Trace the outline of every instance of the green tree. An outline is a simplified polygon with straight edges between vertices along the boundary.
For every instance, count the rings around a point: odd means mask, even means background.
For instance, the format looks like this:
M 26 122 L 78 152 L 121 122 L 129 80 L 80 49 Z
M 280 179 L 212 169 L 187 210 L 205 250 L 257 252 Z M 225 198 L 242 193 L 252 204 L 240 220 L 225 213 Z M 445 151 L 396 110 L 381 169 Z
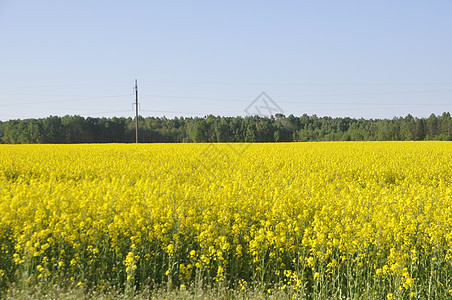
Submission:
M 207 140 L 207 131 L 206 133 L 207 126 L 206 121 L 203 119 L 197 118 L 195 121 L 193 129 L 191 132 L 191 137 L 192 141 L 197 143 L 202 142 L 206 142 Z
M 42 128 L 44 135 L 44 143 L 64 143 L 65 141 L 65 134 L 61 118 L 56 116 L 51 116 L 43 120 Z

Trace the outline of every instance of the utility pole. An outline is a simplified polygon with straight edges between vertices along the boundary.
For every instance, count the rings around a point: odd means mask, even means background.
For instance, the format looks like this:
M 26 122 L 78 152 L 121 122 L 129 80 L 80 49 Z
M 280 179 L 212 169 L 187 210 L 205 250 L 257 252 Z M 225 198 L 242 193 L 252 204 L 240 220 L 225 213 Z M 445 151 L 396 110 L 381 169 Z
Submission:
M 136 124 L 136 143 L 138 143 L 138 88 L 137 79 L 135 79 L 135 100 L 136 116 L 135 120 L 136 119 L 135 126 Z

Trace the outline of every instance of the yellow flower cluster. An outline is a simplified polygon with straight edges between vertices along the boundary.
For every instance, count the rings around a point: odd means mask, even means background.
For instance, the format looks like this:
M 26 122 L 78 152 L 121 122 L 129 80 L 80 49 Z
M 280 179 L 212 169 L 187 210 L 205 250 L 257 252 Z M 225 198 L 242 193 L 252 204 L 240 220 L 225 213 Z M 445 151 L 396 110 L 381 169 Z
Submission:
M 95 286 L 108 282 L 113 285 L 142 287 L 147 283 L 157 284 L 170 283 L 173 287 L 225 284 L 241 289 L 260 285 L 266 292 L 278 289 L 298 297 L 314 294 L 326 297 L 354 297 L 363 293 L 376 294 L 381 298 L 434 297 L 447 296 L 452 286 L 452 144 L 445 142 L 327 142 L 321 143 L 237 144 L 184 144 L 0 145 L 0 288 L 29 274 L 38 282 L 64 277 Z

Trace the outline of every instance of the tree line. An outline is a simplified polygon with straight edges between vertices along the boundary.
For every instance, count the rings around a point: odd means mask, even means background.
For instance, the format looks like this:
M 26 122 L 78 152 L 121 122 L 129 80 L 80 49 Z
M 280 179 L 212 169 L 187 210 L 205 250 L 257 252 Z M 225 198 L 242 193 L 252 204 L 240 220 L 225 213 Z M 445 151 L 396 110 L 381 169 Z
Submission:
M 184 117 L 169 119 L 165 117 L 139 117 L 139 141 L 144 143 L 161 142 L 293 142 L 320 141 L 365 141 L 388 140 L 452 140 L 452 119 L 450 113 L 446 112 L 441 115 L 431 115 L 427 118 L 419 118 L 408 115 L 404 117 L 396 117 L 392 119 L 365 119 L 321 117 L 304 115 L 298 116 L 278 114 L 270 117 L 253 116 L 239 117 L 226 117 L 209 115 L 204 117 Z M 130 143 L 135 142 L 135 120 L 129 117 L 97 118 L 67 115 L 62 117 L 54 116 L 38 119 L 11 120 L 4 122 L 0 122 L 0 143 L 13 144 L 48 143 Z

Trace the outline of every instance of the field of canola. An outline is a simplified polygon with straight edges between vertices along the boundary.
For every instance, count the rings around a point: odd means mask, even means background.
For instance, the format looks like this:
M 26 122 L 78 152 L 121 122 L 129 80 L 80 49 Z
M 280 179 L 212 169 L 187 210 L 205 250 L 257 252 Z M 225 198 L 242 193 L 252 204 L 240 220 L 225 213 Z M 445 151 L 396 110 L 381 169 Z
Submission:
M 125 290 L 139 290 L 145 287 L 164 286 L 175 289 L 210 288 L 221 285 L 234 289 L 261 288 L 266 294 L 284 290 L 289 297 L 337 298 L 370 295 L 380 299 L 443 298 L 452 296 L 452 144 L 448 142 L 326 142 L 320 143 L 240 144 L 170 144 L 0 145 L 0 292 L 15 284 L 51 283 L 66 280 L 78 285 L 99 289 L 114 285 Z

